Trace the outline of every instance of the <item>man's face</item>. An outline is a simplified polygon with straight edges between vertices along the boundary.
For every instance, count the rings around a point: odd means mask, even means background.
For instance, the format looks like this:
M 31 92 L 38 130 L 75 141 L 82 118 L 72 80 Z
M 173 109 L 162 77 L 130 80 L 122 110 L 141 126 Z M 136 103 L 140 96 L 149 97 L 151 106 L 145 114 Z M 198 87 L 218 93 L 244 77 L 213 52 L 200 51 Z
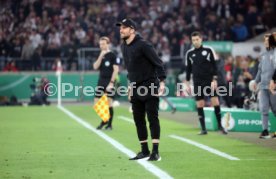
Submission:
M 125 40 L 129 38 L 131 34 L 135 33 L 134 32 L 134 28 L 133 30 L 132 28 L 122 25 L 120 27 L 120 35 L 121 39 Z
M 199 48 L 202 44 L 202 38 L 199 36 L 192 36 L 192 43 L 195 48 Z
M 269 38 L 270 37 L 266 36 L 264 38 L 264 44 L 266 48 L 269 48 L 269 39 L 268 41 Z
M 99 43 L 100 49 L 103 50 L 107 50 L 108 48 L 108 44 L 106 40 L 100 40 Z
M 276 42 L 276 32 L 274 32 L 272 33 L 275 40 Z

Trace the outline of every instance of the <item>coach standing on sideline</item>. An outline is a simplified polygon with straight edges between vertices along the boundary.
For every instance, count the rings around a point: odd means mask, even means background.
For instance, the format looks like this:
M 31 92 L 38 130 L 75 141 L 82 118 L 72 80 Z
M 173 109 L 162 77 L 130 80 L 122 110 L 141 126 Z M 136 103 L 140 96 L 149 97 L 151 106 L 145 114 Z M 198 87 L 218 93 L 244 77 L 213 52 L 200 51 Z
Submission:
M 205 97 L 207 96 L 211 97 L 211 103 L 214 109 L 218 124 L 218 127 L 222 134 L 228 134 L 225 130 L 221 125 L 221 114 L 219 101 L 218 97 L 216 93 L 217 83 L 217 69 L 215 61 L 215 55 L 212 49 L 208 47 L 202 46 L 202 37 L 200 32 L 193 32 L 191 36 L 192 43 L 194 47 L 188 51 L 187 51 L 185 60 L 187 65 L 186 70 L 186 83 L 189 91 L 191 92 L 190 85 L 191 72 L 193 75 L 194 87 L 194 91 L 197 107 L 198 115 L 201 126 L 201 131 L 198 135 L 206 135 L 207 133 L 205 122 L 205 118 L 203 108 L 205 105 Z
M 120 26 L 120 35 L 122 40 L 124 41 L 121 47 L 123 56 L 128 74 L 128 78 L 130 83 L 135 85 L 130 87 L 130 101 L 132 104 L 133 115 L 137 131 L 138 136 L 141 146 L 141 151 L 134 158 L 130 158 L 130 160 L 136 160 L 150 157 L 149 158 L 148 161 L 157 161 L 161 160 L 158 149 L 160 136 L 160 128 L 158 115 L 159 105 L 159 97 L 164 91 L 165 85 L 164 80 L 166 77 L 164 68 L 161 60 L 158 56 L 152 45 L 148 42 L 143 39 L 140 35 L 136 34 L 136 23 L 131 19 L 125 19 L 115 25 Z M 148 146 L 148 138 L 146 122 L 145 116 L 147 113 L 147 118 L 148 118 L 152 141 L 153 146 L 151 155 Z M 139 94 L 139 87 L 147 88 L 148 92 L 145 96 Z M 151 84 L 155 86 L 154 94 L 152 94 L 150 88 Z M 158 86 L 159 88 L 159 95 L 158 92 Z

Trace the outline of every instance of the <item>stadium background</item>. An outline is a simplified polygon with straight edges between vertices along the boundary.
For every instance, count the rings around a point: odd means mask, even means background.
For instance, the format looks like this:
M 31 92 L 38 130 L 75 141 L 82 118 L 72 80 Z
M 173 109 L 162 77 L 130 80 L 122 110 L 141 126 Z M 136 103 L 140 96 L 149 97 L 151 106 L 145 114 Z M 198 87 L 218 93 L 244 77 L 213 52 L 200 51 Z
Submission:
M 105 35 L 110 37 L 114 50 L 121 59 L 119 32 L 114 23 L 126 17 L 132 18 L 138 22 L 138 30 L 144 38 L 151 41 L 159 53 L 166 66 L 169 79 L 167 85 L 172 86 L 170 96 L 174 96 L 176 92 L 172 85 L 179 81 L 178 75 L 185 72 L 184 61 L 185 52 L 191 47 L 189 36 L 192 31 L 197 30 L 202 32 L 207 44 L 215 49 L 224 63 L 225 73 L 227 82 L 232 81 L 236 91 L 248 91 L 248 79 L 241 78 L 243 70 L 249 71 L 254 79 L 257 69 L 258 55 L 265 50 L 262 43 L 263 32 L 273 31 L 276 22 L 271 19 L 275 14 L 275 1 L 248 0 L 225 1 L 181 1 L 177 0 L 173 1 L 106 1 L 1 1 L 0 54 L 0 70 L 5 71 L 44 71 L 48 72 L 55 71 L 57 67 L 57 61 L 61 60 L 64 72 L 93 72 L 92 64 L 96 59 L 99 52 L 98 43 L 99 37 Z M 245 96 L 234 96 L 232 101 L 236 106 L 241 107 L 240 100 Z M 16 92 L 19 99 L 27 99 Z M 1 95 L 11 96 L 10 92 Z M 122 66 L 121 72 L 124 74 Z M 7 84 L 2 81 L 2 85 Z

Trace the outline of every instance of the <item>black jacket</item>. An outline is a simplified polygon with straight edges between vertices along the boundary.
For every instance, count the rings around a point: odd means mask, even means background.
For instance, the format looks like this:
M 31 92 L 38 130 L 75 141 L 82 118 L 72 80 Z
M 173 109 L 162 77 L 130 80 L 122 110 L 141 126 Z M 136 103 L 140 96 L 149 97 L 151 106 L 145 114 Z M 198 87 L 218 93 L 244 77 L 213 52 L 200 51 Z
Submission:
M 162 60 L 159 58 L 153 46 L 148 42 L 143 39 L 140 35 L 136 35 L 134 39 L 130 44 L 126 44 L 126 42 L 123 43 L 121 47 L 122 49 L 123 58 L 125 63 L 126 68 L 128 72 L 128 78 L 131 82 L 135 82 L 138 84 L 147 81 L 151 79 L 157 79 L 157 77 L 160 81 L 165 80 L 166 76 Z
M 194 82 L 201 81 L 209 82 L 212 81 L 214 76 L 217 76 L 217 69 L 215 59 L 215 55 L 212 49 L 208 47 L 202 46 L 201 47 L 197 49 L 193 48 L 186 52 L 186 66 L 187 64 L 186 71 L 186 81 L 190 81 L 191 72 L 193 74 L 193 78 Z
M 276 81 L 276 70 L 275 70 L 273 75 L 272 80 L 274 80 L 275 83 Z

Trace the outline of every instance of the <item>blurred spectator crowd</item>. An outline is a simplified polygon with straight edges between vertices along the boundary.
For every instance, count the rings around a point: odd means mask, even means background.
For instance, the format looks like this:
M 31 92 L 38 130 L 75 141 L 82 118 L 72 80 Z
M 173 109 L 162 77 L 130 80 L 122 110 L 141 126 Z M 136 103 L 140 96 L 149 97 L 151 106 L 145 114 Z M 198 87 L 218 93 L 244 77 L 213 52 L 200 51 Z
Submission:
M 238 56 L 235 58 L 231 57 L 233 56 L 228 56 L 225 60 L 221 59 L 217 62 L 224 64 L 222 68 L 225 68 L 219 72 L 223 73 L 220 78 L 224 78 L 221 81 L 221 85 L 226 87 L 231 90 L 232 88 L 232 94 L 228 95 L 223 98 L 224 104 L 224 105 L 228 107 L 235 106 L 239 108 L 241 108 L 252 109 L 256 107 L 251 105 L 255 104 L 256 101 L 254 101 L 256 97 L 249 89 L 249 83 L 250 81 L 255 79 L 256 76 L 258 71 L 259 61 L 261 59 L 255 59 L 249 56 L 246 57 L 242 56 Z
M 99 37 L 104 35 L 112 39 L 112 46 L 119 51 L 120 45 L 119 31 L 115 26 L 116 22 L 127 17 L 132 18 L 138 22 L 139 26 L 138 30 L 143 37 L 151 41 L 159 52 L 164 62 L 169 62 L 171 58 L 176 56 L 181 57 L 190 46 L 189 36 L 192 31 L 197 30 L 201 31 L 204 35 L 204 40 L 229 40 L 237 42 L 244 41 L 266 31 L 275 26 L 276 21 L 274 20 L 276 3 L 272 0 L 130 0 L 115 0 L 113 1 L 105 0 L 20 0 L 16 1 L 2 0 L 0 4 L 0 64 L 1 70 L 13 69 L 10 71 L 25 70 L 55 70 L 55 62 L 59 60 L 66 61 L 65 70 L 78 70 L 80 67 L 77 50 L 83 47 L 98 47 L 98 43 Z M 12 61 L 16 58 L 16 64 Z

